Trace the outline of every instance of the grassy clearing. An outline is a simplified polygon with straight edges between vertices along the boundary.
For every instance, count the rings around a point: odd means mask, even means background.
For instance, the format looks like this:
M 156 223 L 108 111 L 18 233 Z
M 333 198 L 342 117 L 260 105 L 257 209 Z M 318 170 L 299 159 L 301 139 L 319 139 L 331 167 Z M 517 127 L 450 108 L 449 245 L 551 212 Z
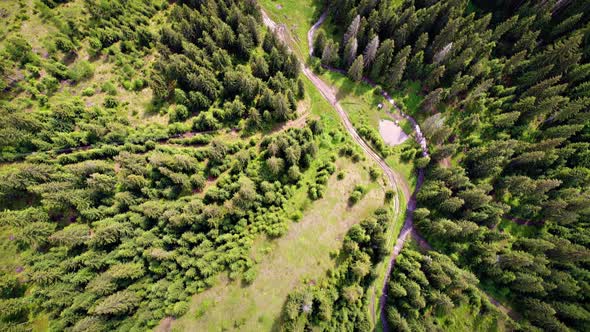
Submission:
M 513 221 L 505 219 L 502 219 L 498 226 L 499 229 L 512 235 L 517 237 L 536 238 L 541 237 L 545 230 L 543 226 L 537 226 L 521 225 Z
M 174 322 L 173 329 L 180 331 L 219 331 L 226 330 L 265 331 L 272 330 L 280 315 L 284 301 L 291 290 L 302 283 L 312 282 L 324 275 L 326 270 L 335 265 L 330 253 L 339 249 L 344 235 L 352 225 L 369 216 L 383 202 L 384 191 L 379 184 L 370 182 L 366 166 L 360 163 L 355 164 L 346 159 L 339 159 L 336 164 L 338 169 L 346 173 L 344 180 L 337 180 L 335 174 L 330 178 L 324 198 L 311 203 L 303 219 L 291 225 L 288 234 L 276 240 L 269 240 L 261 237 L 255 243 L 251 252 L 253 258 L 258 262 L 258 275 L 251 285 L 244 285 L 239 282 L 231 282 L 225 277 L 221 278 L 219 285 L 195 296 L 192 301 L 192 308 L 187 315 Z M 347 199 L 355 185 L 360 183 L 368 186 L 370 192 L 358 203 L 350 208 Z
M 320 16 L 323 9 L 322 1 L 318 0 L 259 0 L 260 4 L 275 22 L 282 23 L 286 25 L 296 42 L 297 52 L 305 58 L 309 53 L 309 49 L 307 41 L 307 33 L 310 27 L 314 24 L 316 19 Z
M 139 91 L 131 91 L 122 87 L 117 80 L 115 64 L 109 61 L 107 57 L 104 56 L 91 63 L 94 67 L 94 73 L 91 79 L 83 81 L 75 85 L 69 86 L 64 84 L 61 90 L 50 98 L 50 103 L 59 99 L 67 100 L 73 96 L 80 96 L 88 107 L 102 105 L 109 94 L 101 90 L 105 84 L 112 84 L 115 88 L 115 93 L 114 97 L 124 106 L 122 111 L 128 119 L 131 125 L 136 126 L 147 125 L 153 123 L 158 123 L 164 125 L 168 124 L 168 115 L 156 113 L 152 111 L 153 106 L 152 101 L 152 92 L 150 88 L 145 88 Z M 94 94 L 87 96 L 82 96 L 85 90 L 87 91 L 91 90 Z
M 292 224 L 287 235 L 276 240 L 269 240 L 262 237 L 255 242 L 251 252 L 253 257 L 258 263 L 258 275 L 252 284 L 246 286 L 222 276 L 216 286 L 194 297 L 188 314 L 173 323 L 173 329 L 180 330 L 214 331 L 226 329 L 253 330 L 270 330 L 279 318 L 284 301 L 291 290 L 302 283 L 322 277 L 328 269 L 335 265 L 330 253 L 340 248 L 344 234 L 352 225 L 369 216 L 375 209 L 383 204 L 384 193 L 383 184 L 369 181 L 368 168 L 372 164 L 369 160 L 354 164 L 347 159 L 337 159 L 337 172 L 342 171 L 346 174 L 343 180 L 338 181 L 335 174 L 329 180 L 324 198 L 314 202 L 310 201 L 307 195 L 307 185 L 296 191 L 285 208 L 288 213 L 304 210 L 304 217 L 300 222 Z M 335 149 L 328 133 L 340 131 L 344 135 L 340 118 L 309 80 L 305 79 L 306 97 L 303 103 L 311 117 L 320 118 L 325 130 L 317 161 L 325 160 L 333 154 Z M 356 184 L 363 184 L 368 187 L 369 192 L 361 201 L 352 207 L 348 206 L 348 198 Z M 305 174 L 303 182 L 314 177 L 316 173 L 312 171 Z M 230 311 L 232 319 L 227 318 Z
M 451 312 L 441 317 L 434 316 L 430 318 L 433 319 L 435 325 L 439 326 L 442 330 L 451 332 L 468 331 L 484 331 L 495 332 L 506 331 L 506 329 L 501 318 L 500 317 L 496 317 L 492 314 L 481 314 L 477 311 L 474 312 L 473 308 L 468 304 L 463 304 L 452 309 Z
M 373 128 L 378 129 L 378 124 L 381 119 L 389 119 L 384 110 L 394 111 L 389 103 L 385 103 L 383 97 L 374 93 L 375 89 L 367 84 L 353 82 L 347 77 L 339 73 L 327 71 L 322 74 L 322 78 L 327 82 L 337 88 L 337 97 L 340 103 L 347 112 L 351 120 L 354 124 L 367 123 Z M 378 105 L 383 104 L 383 110 L 379 110 Z
M 337 88 L 339 101 L 347 113 L 354 126 L 358 128 L 363 125 L 368 125 L 378 132 L 379 125 L 379 121 L 383 119 L 390 119 L 386 111 L 396 112 L 389 103 L 385 103 L 383 97 L 375 93 L 375 89 L 368 85 L 355 83 L 342 74 L 327 71 L 321 76 L 324 80 Z M 409 140 L 404 143 L 392 149 L 393 153 L 385 159 L 389 166 L 401 174 L 409 185 L 412 191 L 415 187 L 416 179 L 413 164 L 401 160 L 400 155 L 402 147 L 413 142 Z M 405 132 L 410 134 L 414 131 L 409 121 L 405 120 L 399 123 Z M 383 109 L 381 110 L 377 107 L 381 102 Z

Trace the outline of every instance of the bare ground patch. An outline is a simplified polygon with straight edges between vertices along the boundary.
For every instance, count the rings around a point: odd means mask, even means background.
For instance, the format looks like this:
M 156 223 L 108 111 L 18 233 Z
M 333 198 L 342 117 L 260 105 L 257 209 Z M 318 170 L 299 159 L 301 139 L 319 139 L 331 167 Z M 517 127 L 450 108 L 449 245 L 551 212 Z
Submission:
M 394 122 L 389 120 L 380 120 L 379 125 L 379 131 L 386 144 L 391 146 L 395 146 L 401 144 L 406 141 L 409 137 L 403 130 L 401 127 Z

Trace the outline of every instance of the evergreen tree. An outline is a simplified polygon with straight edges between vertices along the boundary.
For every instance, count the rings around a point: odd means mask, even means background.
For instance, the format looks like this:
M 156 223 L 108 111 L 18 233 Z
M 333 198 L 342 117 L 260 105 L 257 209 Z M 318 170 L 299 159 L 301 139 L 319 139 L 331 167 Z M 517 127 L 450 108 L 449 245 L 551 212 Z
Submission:
M 389 68 L 390 64 L 393 60 L 394 54 L 394 44 L 393 40 L 387 38 L 381 45 L 378 49 L 376 59 L 372 68 L 370 76 L 375 79 L 380 78 L 383 72 L 388 68 Z
M 363 76 L 364 62 L 363 55 L 359 55 L 350 67 L 348 71 L 348 75 L 353 81 L 357 82 L 361 81 Z
M 388 82 L 390 85 L 394 86 L 398 85 L 402 78 L 406 68 L 407 62 L 408 57 L 411 51 L 411 46 L 406 46 L 397 54 L 391 67 L 389 70 L 391 76 L 389 77 Z
M 363 56 L 365 62 L 364 66 L 368 69 L 373 63 L 377 54 L 377 52 L 379 45 L 379 38 L 376 34 L 371 40 L 365 49 Z
M 424 99 L 421 103 L 421 108 L 424 112 L 428 112 L 430 113 L 434 112 L 434 108 L 438 105 L 443 98 L 444 89 L 440 88 L 439 88 L 430 92 Z
M 322 53 L 321 63 L 326 66 L 332 66 L 336 64 L 338 59 L 338 45 L 334 44 L 330 39 L 326 44 Z
M 345 47 L 344 52 L 344 61 L 346 66 L 350 66 L 355 59 L 357 55 L 357 51 L 358 45 L 357 39 L 353 36 L 348 42 Z
M 353 20 L 349 26 L 346 32 L 343 37 L 343 41 L 342 45 L 348 46 L 350 41 L 357 38 L 357 35 L 359 31 L 361 18 L 358 14 Z
M 322 28 L 317 34 L 313 46 L 314 47 L 312 55 L 317 57 L 321 59 L 322 57 L 323 51 L 325 48 L 327 43 L 327 39 L 325 31 Z

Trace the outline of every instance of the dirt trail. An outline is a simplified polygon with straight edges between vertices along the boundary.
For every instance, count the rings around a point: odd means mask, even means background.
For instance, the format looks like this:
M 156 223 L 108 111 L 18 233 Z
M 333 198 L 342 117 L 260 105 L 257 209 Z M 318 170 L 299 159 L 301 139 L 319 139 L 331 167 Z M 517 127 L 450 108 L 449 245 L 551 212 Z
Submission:
M 433 250 L 429 243 L 415 230 L 413 222 L 413 214 L 416 207 L 416 195 L 419 191 L 424 181 L 425 174 L 423 169 L 419 169 L 415 190 L 411 194 L 409 184 L 399 174 L 389 167 L 386 163 L 359 135 L 352 124 L 347 114 L 339 103 L 334 88 L 326 83 L 304 64 L 304 59 L 300 59 L 302 66 L 302 71 L 315 86 L 322 95 L 333 107 L 341 118 L 346 129 L 358 145 L 380 166 L 390 182 L 393 189 L 399 188 L 408 200 L 405 221 L 389 259 L 379 305 L 383 330 L 385 332 L 391 331 L 387 323 L 385 306 L 387 294 L 387 284 L 396 259 L 401 251 L 406 241 L 410 236 L 416 240 L 419 246 L 427 250 Z M 393 99 L 387 92 L 383 90 L 382 95 L 388 103 L 390 103 L 397 112 L 411 123 L 415 133 L 415 140 L 419 143 L 424 157 L 428 157 L 429 155 L 426 139 L 423 134 L 420 127 L 414 118 L 402 112 Z M 273 21 L 264 10 L 261 10 L 264 24 L 276 33 L 280 39 L 289 46 L 296 42 L 287 31 L 286 27 Z M 328 13 L 326 10 L 308 32 L 309 56 L 313 55 L 313 39 L 315 32 L 327 18 Z M 513 312 L 484 292 L 489 301 L 502 311 L 506 313 Z M 397 194 L 394 203 L 394 209 L 397 216 L 401 211 Z M 377 85 L 368 78 L 363 78 L 363 81 L 373 86 Z M 343 71 L 337 68 L 323 67 L 329 70 L 342 73 Z M 394 118 L 394 113 L 387 112 L 389 116 Z
M 413 224 L 413 212 L 416 206 L 416 202 L 415 195 L 422 185 L 424 178 L 424 172 L 420 170 L 418 176 L 418 180 L 416 186 L 416 190 L 412 193 L 409 185 L 402 176 L 389 167 L 386 163 L 360 136 L 355 129 L 346 112 L 339 103 L 333 88 L 316 75 L 311 69 L 306 66 L 302 66 L 302 71 L 316 87 L 323 96 L 333 107 L 341 118 L 346 129 L 355 141 L 365 152 L 372 159 L 380 166 L 387 177 L 394 191 L 398 188 L 404 193 L 404 197 L 408 199 L 406 215 L 405 221 L 389 260 L 383 285 L 382 294 L 380 301 L 380 309 L 383 318 L 384 317 L 388 278 L 392 269 L 396 259 L 410 235 L 422 243 L 427 243 L 415 230 Z M 383 93 L 384 98 L 406 118 L 411 122 L 414 127 L 416 134 L 416 139 L 422 148 L 423 155 L 428 156 L 426 141 L 423 136 L 419 127 L 414 119 L 407 115 L 400 112 L 394 100 L 385 91 Z M 280 25 L 270 19 L 266 12 L 262 11 L 263 19 L 264 23 L 272 30 L 288 45 L 292 39 L 288 34 L 284 25 Z M 324 13 L 308 33 L 308 40 L 311 55 L 313 52 L 313 38 L 315 31 L 323 22 L 327 18 L 327 13 Z M 397 194 L 394 201 L 394 209 L 397 215 L 401 214 L 399 200 Z M 382 320 L 383 322 L 384 331 L 388 331 L 386 320 Z

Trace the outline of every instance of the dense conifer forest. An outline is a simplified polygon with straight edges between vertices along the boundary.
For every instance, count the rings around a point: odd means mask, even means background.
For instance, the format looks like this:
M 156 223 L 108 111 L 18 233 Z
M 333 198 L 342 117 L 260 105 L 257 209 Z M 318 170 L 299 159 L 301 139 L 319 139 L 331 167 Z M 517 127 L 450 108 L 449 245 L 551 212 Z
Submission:
M 317 53 L 322 65 L 344 68 L 353 81 L 365 75 L 389 90 L 402 89 L 415 81 L 424 97 L 414 115 L 422 121 L 432 152 L 425 183 L 419 193 L 415 221 L 420 233 L 438 250 L 452 258 L 457 266 L 474 274 L 492 291 L 508 301 L 521 316 L 521 328 L 527 330 L 586 330 L 590 328 L 589 249 L 590 166 L 588 162 L 590 130 L 589 68 L 590 4 L 584 1 L 401 1 L 329 1 L 331 20 L 342 28 L 330 39 L 322 32 L 315 40 Z M 424 284 L 401 282 L 399 271 L 393 270 L 389 320 L 400 330 L 430 330 L 426 322 L 416 319 L 437 295 Z M 420 262 L 420 257 L 412 255 L 403 257 L 404 269 L 406 264 Z M 410 293 L 421 289 L 424 294 L 413 295 L 410 307 L 406 304 Z M 507 232 L 502 225 L 516 223 L 515 231 Z M 442 161 L 450 156 L 455 162 L 446 166 Z M 448 298 L 435 300 L 443 307 Z
M 0 200 L 0 331 L 165 331 L 200 330 L 193 323 L 213 318 L 206 313 L 221 311 L 223 323 L 209 330 L 353 331 L 589 331 L 590 322 L 590 2 L 579 0 L 520 1 L 448 0 L 184 0 L 17 0 L 0 3 Z M 231 299 L 218 297 L 212 305 L 198 296 L 235 285 L 243 293 L 270 273 L 289 280 L 285 289 L 257 295 L 276 304 L 276 315 L 253 309 L 241 317 L 229 311 Z M 288 250 L 290 255 L 304 258 L 305 271 L 277 271 L 267 264 L 287 242 L 295 249 L 310 241 L 318 251 Z M 387 118 L 406 137 L 397 144 L 387 143 L 380 125 Z M 329 230 L 303 238 L 301 229 L 321 224 Z M 296 265 L 294 257 L 286 256 L 286 265 Z

